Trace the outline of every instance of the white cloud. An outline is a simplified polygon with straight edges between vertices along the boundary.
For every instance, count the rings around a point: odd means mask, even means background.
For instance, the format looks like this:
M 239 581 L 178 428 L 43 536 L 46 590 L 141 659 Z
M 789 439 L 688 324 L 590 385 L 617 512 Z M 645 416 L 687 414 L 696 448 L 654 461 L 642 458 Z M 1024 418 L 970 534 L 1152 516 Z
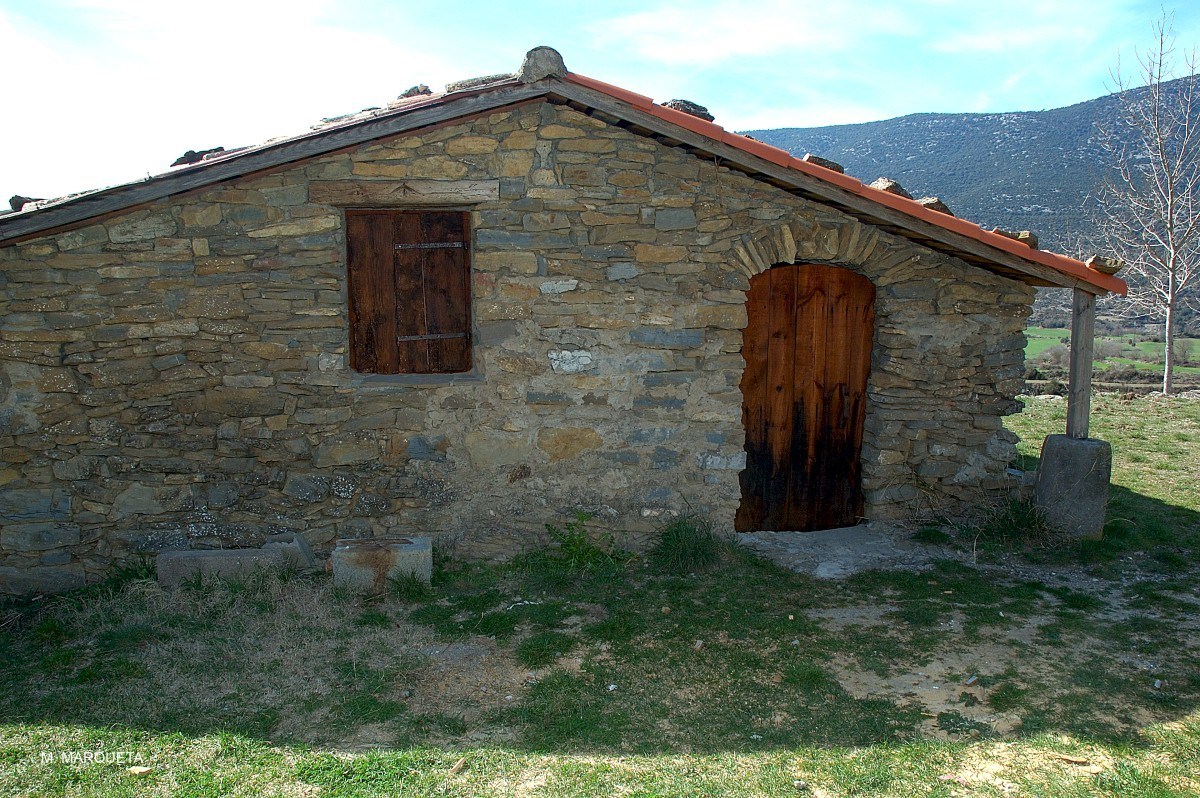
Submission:
M 204 5 L 153 0 L 70 0 L 62 10 L 74 16 L 75 33 L 47 30 L 0 8 L 0 49 L 7 64 L 22 64 L 22 78 L 5 82 L 4 99 L 13 121 L 0 130 L 0 192 L 53 196 L 162 172 L 183 150 L 255 144 L 275 135 L 301 132 L 320 118 L 383 103 L 418 81 L 435 86 L 472 74 L 469 57 L 453 64 L 429 42 L 399 45 L 382 31 L 355 31 L 336 25 L 338 5 L 332 0 L 260 2 L 253 0 L 208 0 Z
M 1129 20 L 1129 0 L 1008 0 L 1004 3 L 921 0 L 891 3 L 878 0 L 705 0 L 685 4 L 672 0 L 644 10 L 595 22 L 591 30 L 616 56 L 613 80 L 652 95 L 687 96 L 708 105 L 728 127 L 845 124 L 925 111 L 1017 110 L 1076 102 L 1101 93 L 1095 74 L 1106 72 L 1113 33 Z
M 880 120 L 880 111 L 878 106 L 849 102 L 836 102 L 823 97 L 774 108 L 756 108 L 745 110 L 732 110 L 727 116 L 723 115 L 717 120 L 727 129 L 737 131 L 774 129 L 785 127 L 815 127 L 874 121 Z
M 960 54 L 1001 53 L 1015 56 L 1017 51 L 1024 51 L 1032 55 L 1045 57 L 1089 47 L 1098 37 L 1098 30 L 1080 24 L 1078 19 L 1027 19 L 1025 27 L 1006 27 L 1010 21 L 996 21 L 994 26 L 983 24 L 953 31 L 932 43 L 932 49 L 943 53 Z
M 704 2 L 666 4 L 658 8 L 597 22 L 593 28 L 599 38 L 610 47 L 631 50 L 644 59 L 665 64 L 712 65 L 734 59 L 764 57 L 785 52 L 797 57 L 816 56 L 849 50 L 862 45 L 863 40 L 885 31 L 898 37 L 915 31 L 910 17 L 894 8 L 824 0 L 712 0 Z

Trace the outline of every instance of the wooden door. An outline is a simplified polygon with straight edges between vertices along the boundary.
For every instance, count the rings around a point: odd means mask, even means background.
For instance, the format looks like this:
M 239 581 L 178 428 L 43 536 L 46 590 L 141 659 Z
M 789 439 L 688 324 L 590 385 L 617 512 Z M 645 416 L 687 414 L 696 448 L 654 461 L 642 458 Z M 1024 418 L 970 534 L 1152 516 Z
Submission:
M 747 298 L 748 324 L 744 331 L 743 352 L 746 365 L 741 383 L 747 459 L 741 478 L 742 500 L 734 525 L 738 531 L 773 530 L 809 531 L 853 525 L 861 518 L 862 504 L 860 456 L 874 323 L 875 286 L 866 278 L 840 266 L 780 265 L 752 278 Z

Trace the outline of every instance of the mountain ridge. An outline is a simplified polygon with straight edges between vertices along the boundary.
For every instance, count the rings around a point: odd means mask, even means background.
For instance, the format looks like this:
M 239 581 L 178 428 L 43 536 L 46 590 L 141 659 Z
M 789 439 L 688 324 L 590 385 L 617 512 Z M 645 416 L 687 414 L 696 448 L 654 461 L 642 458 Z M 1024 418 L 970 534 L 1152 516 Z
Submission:
M 881 176 L 895 180 L 914 196 L 939 196 L 956 215 L 986 227 L 1034 231 L 1047 249 L 1071 252 L 1092 233 L 1085 208 L 1106 173 L 1108 158 L 1099 143 L 1097 125 L 1114 122 L 1121 97 L 1108 95 L 1059 108 L 1039 111 L 975 113 L 922 112 L 873 122 L 817 127 L 750 130 L 746 134 L 802 157 L 807 151 L 841 164 L 849 174 L 869 183 Z

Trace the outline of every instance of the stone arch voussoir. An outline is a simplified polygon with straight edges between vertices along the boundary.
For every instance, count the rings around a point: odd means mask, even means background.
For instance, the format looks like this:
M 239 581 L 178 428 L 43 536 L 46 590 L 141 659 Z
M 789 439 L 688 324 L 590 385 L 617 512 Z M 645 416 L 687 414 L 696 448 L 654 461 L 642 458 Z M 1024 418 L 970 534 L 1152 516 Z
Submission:
M 735 241 L 733 249 L 734 264 L 746 278 L 750 279 L 777 264 L 787 264 L 799 262 L 834 263 L 864 271 L 868 261 L 894 248 L 891 244 L 885 243 L 878 229 L 854 221 L 807 220 L 781 222 L 746 233 Z

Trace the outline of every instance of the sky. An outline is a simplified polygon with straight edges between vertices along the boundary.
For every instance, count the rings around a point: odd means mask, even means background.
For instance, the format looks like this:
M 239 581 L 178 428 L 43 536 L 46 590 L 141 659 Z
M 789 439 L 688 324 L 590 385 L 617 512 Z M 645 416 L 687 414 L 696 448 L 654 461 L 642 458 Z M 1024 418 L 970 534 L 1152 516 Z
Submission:
M 1153 26 L 1164 6 L 1149 0 L 618 0 L 485 2 L 349 0 L 0 0 L 0 207 L 13 194 L 47 198 L 161 174 L 183 151 L 256 144 L 274 136 L 300 133 L 320 119 L 383 104 L 414 84 L 426 83 L 436 90 L 457 79 L 516 71 L 527 49 L 543 44 L 558 48 L 570 70 L 662 100 L 681 98 L 705 104 L 727 130 L 817 126 L 878 120 L 919 112 L 986 112 L 1042 110 L 1092 99 L 1113 89 L 1113 68 L 1136 66 L 1136 53 L 1154 42 Z M 1200 4 L 1168 5 L 1181 51 L 1200 43 Z

